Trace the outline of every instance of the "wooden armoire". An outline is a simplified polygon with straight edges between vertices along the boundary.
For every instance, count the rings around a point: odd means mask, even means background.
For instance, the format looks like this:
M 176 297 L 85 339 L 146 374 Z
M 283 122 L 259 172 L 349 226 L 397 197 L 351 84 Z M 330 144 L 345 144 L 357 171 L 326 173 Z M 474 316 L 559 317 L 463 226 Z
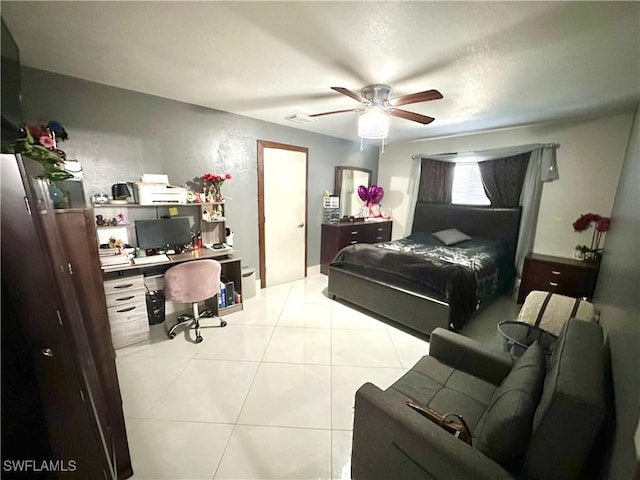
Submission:
M 26 157 L 3 154 L 1 158 L 1 238 L 3 335 L 9 331 L 16 339 L 3 338 L 3 426 L 10 425 L 8 432 L 3 431 L 3 442 L 10 442 L 15 431 L 17 441 L 20 425 L 30 425 L 26 418 L 30 413 L 38 418 L 37 409 L 41 409 L 43 439 L 36 438 L 34 442 L 45 446 L 38 450 L 39 460 L 51 460 L 56 467 L 55 478 L 125 479 L 133 475 L 115 363 L 115 353 L 112 345 L 91 211 L 82 209 L 55 211 L 49 197 L 47 182 L 42 178 L 43 168 L 39 163 Z M 34 373 L 33 392 L 26 395 L 28 380 L 14 382 L 14 392 L 6 392 L 5 377 L 12 378 L 11 372 L 4 369 L 11 365 L 22 365 L 26 361 L 32 363 L 24 370 Z M 29 413 L 21 402 L 35 405 Z M 5 422 L 7 414 L 14 417 Z M 32 399 L 36 392 L 40 399 Z

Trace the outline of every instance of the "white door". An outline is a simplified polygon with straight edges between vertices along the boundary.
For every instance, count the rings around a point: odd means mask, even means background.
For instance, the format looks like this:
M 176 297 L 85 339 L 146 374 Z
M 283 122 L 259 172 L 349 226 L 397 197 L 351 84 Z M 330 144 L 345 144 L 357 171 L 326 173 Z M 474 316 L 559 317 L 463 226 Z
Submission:
M 308 150 L 304 148 L 258 141 L 258 154 L 259 182 L 259 217 L 261 224 L 261 285 L 266 287 L 300 279 L 306 277 L 307 163 Z

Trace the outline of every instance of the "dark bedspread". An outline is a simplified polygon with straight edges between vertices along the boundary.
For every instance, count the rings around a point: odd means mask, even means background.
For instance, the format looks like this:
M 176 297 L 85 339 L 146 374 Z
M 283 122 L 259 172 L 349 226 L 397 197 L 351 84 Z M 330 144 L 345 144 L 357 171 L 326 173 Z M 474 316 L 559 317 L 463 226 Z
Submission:
M 515 275 L 515 269 L 513 263 L 513 250 L 503 242 L 477 237 L 453 246 L 446 246 L 429 233 L 415 233 L 410 236 L 400 240 L 375 244 L 357 244 L 347 247 L 340 251 L 332 265 L 362 273 L 374 279 L 385 280 L 392 278 L 402 279 L 404 286 L 411 285 L 413 290 L 446 301 L 449 305 L 451 322 L 456 329 L 462 328 L 473 313 L 480 305 L 507 291 Z

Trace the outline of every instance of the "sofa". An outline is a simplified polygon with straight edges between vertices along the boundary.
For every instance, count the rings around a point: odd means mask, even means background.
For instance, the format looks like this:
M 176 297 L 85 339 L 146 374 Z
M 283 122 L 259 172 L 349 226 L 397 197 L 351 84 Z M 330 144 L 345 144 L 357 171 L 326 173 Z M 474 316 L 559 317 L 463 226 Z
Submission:
M 442 328 L 433 330 L 429 353 L 385 391 L 368 382 L 357 390 L 355 400 L 352 457 L 352 479 L 425 479 L 504 479 L 513 478 L 536 479 L 568 479 L 579 478 L 586 459 L 603 424 L 606 412 L 605 391 L 605 350 L 602 328 L 597 324 L 572 318 L 565 323 L 551 356 L 546 358 L 538 343 L 532 344 L 520 358 L 514 359 L 508 354 Z M 408 399 L 440 412 L 462 415 L 471 430 L 472 444 L 467 444 L 407 406 Z

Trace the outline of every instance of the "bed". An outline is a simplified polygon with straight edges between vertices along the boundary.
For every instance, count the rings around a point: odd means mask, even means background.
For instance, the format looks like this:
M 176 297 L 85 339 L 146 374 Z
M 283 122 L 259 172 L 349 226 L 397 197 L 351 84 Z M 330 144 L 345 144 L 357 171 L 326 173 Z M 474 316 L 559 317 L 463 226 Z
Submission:
M 398 324 L 421 336 L 428 336 L 436 326 L 460 331 L 477 310 L 510 290 L 515 276 L 514 260 L 520 221 L 521 208 L 498 208 L 428 203 L 420 202 L 416 205 L 411 235 L 403 239 L 375 244 L 356 244 L 342 249 L 329 267 L 328 293 L 331 298 L 342 300 L 374 313 L 383 320 Z M 447 246 L 433 237 L 432 233 L 454 228 L 458 229 L 472 238 L 453 246 Z

